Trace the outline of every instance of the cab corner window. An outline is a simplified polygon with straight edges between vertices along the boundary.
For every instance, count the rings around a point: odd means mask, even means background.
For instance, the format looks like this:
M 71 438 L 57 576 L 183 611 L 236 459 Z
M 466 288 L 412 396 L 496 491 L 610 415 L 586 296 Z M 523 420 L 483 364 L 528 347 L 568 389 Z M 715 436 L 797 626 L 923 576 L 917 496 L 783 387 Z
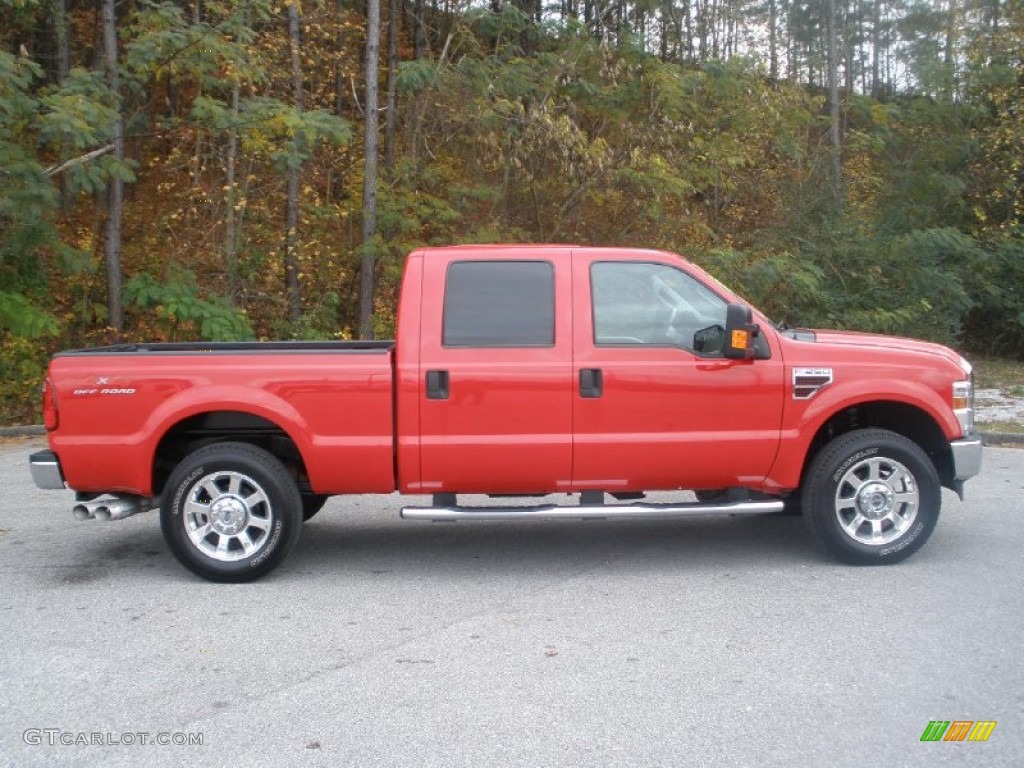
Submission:
M 727 302 L 704 285 L 681 270 L 662 264 L 639 262 L 597 262 L 591 265 L 591 284 L 594 326 L 594 343 L 598 346 L 631 346 L 635 345 L 672 346 L 686 349 L 708 357 L 721 355 L 724 343 Z
M 445 347 L 526 347 L 553 346 L 555 339 L 554 269 L 552 263 L 537 261 L 464 261 L 453 263 L 448 267 L 444 302 L 443 343 Z

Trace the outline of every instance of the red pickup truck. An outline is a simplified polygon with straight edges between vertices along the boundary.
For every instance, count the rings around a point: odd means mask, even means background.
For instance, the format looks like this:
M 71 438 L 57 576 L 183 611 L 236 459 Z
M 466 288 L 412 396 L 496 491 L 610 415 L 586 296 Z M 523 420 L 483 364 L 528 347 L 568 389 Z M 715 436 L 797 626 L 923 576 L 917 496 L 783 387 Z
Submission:
M 851 563 L 889 563 L 904 559 L 925 544 L 938 519 L 943 485 L 962 495 L 964 481 L 980 471 L 982 446 L 974 432 L 972 367 L 954 351 L 936 344 L 873 335 L 778 328 L 702 270 L 673 254 L 646 250 L 560 246 L 465 246 L 417 250 L 406 261 L 395 342 L 129 344 L 60 353 L 52 361 L 42 397 L 51 450 L 34 453 L 29 462 L 38 487 L 75 489 L 75 518 L 119 519 L 158 506 L 166 543 L 184 566 L 212 581 L 246 581 L 262 576 L 281 563 L 297 542 L 303 524 L 333 495 L 394 492 L 432 495 L 433 505 L 405 507 L 402 517 L 427 520 L 652 517 L 801 511 L 816 539 L 835 556 Z M 457 494 L 575 496 L 564 505 L 460 507 Z M 644 503 L 644 491 L 696 491 L 673 504 Z

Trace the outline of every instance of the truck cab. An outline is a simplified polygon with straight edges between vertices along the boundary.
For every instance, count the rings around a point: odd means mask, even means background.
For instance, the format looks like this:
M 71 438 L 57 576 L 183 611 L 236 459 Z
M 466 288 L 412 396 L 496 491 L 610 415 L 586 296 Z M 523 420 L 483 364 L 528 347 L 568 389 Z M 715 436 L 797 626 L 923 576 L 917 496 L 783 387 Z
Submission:
M 439 298 L 421 306 L 418 327 L 401 316 L 396 365 L 409 388 L 399 387 L 399 433 L 419 436 L 399 453 L 400 485 L 405 492 L 514 493 L 691 489 L 758 484 L 768 475 L 778 450 L 784 405 L 784 361 L 774 332 L 757 336 L 754 355 L 730 359 L 723 355 L 728 308 L 737 298 L 684 263 L 650 251 L 533 247 L 507 250 L 458 248 L 412 254 L 403 291 Z M 403 336 L 412 327 L 419 339 Z

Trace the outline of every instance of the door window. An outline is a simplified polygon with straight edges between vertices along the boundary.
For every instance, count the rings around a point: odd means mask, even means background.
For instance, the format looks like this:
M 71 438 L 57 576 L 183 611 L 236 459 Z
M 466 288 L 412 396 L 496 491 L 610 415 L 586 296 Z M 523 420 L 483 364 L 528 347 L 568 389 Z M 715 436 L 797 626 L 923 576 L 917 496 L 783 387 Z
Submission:
M 680 347 L 704 356 L 720 356 L 724 345 L 727 302 L 700 282 L 680 270 L 661 264 L 638 262 L 597 262 L 591 265 L 591 284 L 594 321 L 594 342 L 596 346 L 618 346 L 647 345 Z
M 555 341 L 554 267 L 550 262 L 532 261 L 465 261 L 453 263 L 448 267 L 444 302 L 443 343 L 444 347 L 551 347 Z

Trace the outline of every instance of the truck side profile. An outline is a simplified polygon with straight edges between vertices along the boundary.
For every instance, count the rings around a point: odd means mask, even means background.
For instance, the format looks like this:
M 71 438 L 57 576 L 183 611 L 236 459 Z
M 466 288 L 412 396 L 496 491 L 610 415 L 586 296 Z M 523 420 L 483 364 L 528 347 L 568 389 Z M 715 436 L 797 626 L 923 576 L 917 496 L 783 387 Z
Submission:
M 973 431 L 973 379 L 970 364 L 947 347 L 920 341 L 833 331 L 781 330 L 702 270 L 672 253 L 636 249 L 560 246 L 461 246 L 414 251 L 404 269 L 395 342 L 132 344 L 60 353 L 52 360 L 44 390 L 44 418 L 51 447 L 29 459 L 38 487 L 74 489 L 76 518 L 118 519 L 158 506 L 168 547 L 188 569 L 213 581 L 248 581 L 277 567 L 296 544 L 303 525 L 331 495 L 398 492 L 433 496 L 432 506 L 402 508 L 402 517 L 426 520 L 650 517 L 766 513 L 799 507 L 816 539 L 837 558 L 854 564 L 902 561 L 925 543 L 938 520 L 943 486 L 962 494 L 964 481 L 980 472 L 982 445 Z M 459 507 L 457 495 L 579 495 L 578 505 Z M 647 491 L 695 491 L 699 500 L 657 505 L 642 501 Z

